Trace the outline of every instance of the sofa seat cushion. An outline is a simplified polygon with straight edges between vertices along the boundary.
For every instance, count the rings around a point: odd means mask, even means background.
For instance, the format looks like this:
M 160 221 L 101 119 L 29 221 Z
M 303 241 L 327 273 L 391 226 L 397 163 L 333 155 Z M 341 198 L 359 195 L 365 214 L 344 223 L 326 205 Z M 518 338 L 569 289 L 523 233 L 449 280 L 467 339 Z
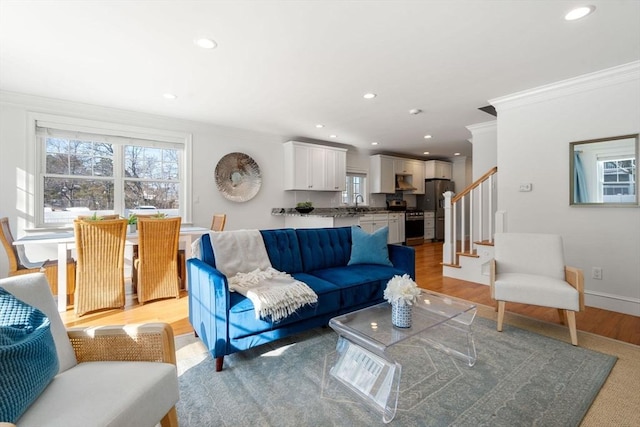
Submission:
M 291 276 L 305 283 L 318 295 L 318 303 L 312 306 L 308 305 L 301 308 L 295 313 L 276 323 L 268 319 L 256 319 L 254 307 L 250 300 L 237 292 L 230 292 L 229 329 L 229 337 L 233 339 L 241 338 L 273 329 L 288 324 L 331 312 L 338 312 L 340 308 L 340 291 L 339 287 L 320 278 L 304 273 L 298 273 Z
M 341 308 L 355 306 L 372 301 L 377 301 L 383 298 L 384 290 L 388 281 L 395 275 L 401 275 L 406 273 L 393 267 L 374 264 L 358 264 L 336 268 L 330 268 L 309 272 L 313 275 L 334 284 L 340 288 L 340 304 Z
M 84 362 L 56 376 L 46 389 L 17 422 L 20 427 L 41 427 L 46 425 L 72 427 L 112 426 L 117 427 L 155 426 L 179 400 L 176 368 L 173 364 L 151 362 Z

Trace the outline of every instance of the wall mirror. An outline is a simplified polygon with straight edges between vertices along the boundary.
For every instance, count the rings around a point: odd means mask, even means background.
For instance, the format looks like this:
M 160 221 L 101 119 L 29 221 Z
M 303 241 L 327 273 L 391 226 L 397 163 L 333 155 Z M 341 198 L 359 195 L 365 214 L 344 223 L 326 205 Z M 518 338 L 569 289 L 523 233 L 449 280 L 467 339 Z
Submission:
M 638 134 L 633 134 L 606 138 L 574 142 L 570 142 L 570 205 L 609 206 L 639 206 L 637 183 L 637 162 L 639 151 Z

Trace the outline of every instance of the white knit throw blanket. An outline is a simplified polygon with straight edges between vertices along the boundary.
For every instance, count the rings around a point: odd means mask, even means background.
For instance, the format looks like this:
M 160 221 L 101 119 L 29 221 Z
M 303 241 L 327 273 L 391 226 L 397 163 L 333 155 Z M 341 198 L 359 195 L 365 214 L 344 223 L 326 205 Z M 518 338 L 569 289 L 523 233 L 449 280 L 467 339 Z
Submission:
M 304 283 L 295 279 L 288 274 L 269 267 L 265 270 L 256 269 L 248 273 L 239 273 L 228 279 L 230 289 L 238 292 L 250 299 L 255 307 L 256 318 L 269 318 L 276 323 L 294 313 L 300 308 L 308 304 L 317 304 L 317 295 Z
M 216 261 L 216 268 L 226 276 L 231 291 L 236 291 L 250 299 L 254 306 L 256 318 L 270 319 L 275 322 L 283 319 L 305 305 L 317 303 L 317 295 L 306 284 L 295 279 L 288 274 L 276 270 L 271 266 L 262 236 L 258 230 L 234 230 L 236 231 L 210 232 L 211 241 Z

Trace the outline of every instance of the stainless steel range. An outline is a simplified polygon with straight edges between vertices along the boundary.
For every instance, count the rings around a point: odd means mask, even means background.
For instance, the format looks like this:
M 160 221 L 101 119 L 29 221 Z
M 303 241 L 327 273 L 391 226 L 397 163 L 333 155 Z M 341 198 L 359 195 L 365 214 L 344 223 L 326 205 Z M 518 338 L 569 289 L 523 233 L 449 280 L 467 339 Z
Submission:
M 424 211 L 420 210 L 408 209 L 405 214 L 405 245 L 411 246 L 416 245 L 424 244 Z

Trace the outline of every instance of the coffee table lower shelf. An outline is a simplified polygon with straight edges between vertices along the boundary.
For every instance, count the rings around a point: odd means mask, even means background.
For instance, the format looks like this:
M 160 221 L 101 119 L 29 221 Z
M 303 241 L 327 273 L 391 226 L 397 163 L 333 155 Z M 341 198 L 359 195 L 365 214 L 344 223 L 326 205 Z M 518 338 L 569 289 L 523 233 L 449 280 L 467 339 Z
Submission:
M 454 357 L 461 359 L 471 368 L 476 362 L 476 351 L 471 326 L 476 314 L 476 305 L 423 292 L 414 308 L 414 325 L 410 328 L 397 328 L 391 324 L 390 306 L 384 303 L 331 319 L 328 325 L 338 333 L 335 359 L 330 370 L 330 375 L 358 396 L 373 410 L 381 413 L 384 424 L 391 422 L 395 416 L 400 395 L 400 383 L 402 367 L 394 358 L 390 349 L 404 340 L 414 336 L 426 344 Z

